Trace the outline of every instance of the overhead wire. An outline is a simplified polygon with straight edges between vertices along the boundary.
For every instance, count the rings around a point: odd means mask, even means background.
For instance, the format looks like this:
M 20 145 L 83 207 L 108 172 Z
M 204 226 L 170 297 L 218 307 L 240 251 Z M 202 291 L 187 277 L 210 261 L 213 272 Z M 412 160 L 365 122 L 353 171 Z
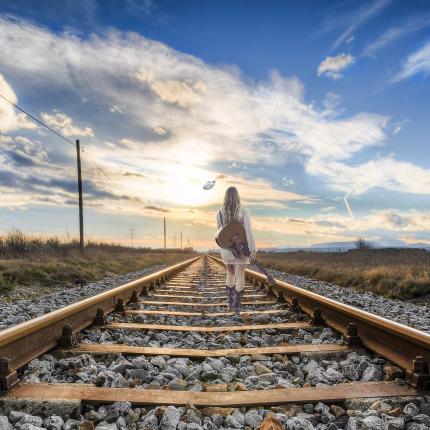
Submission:
M 75 143 L 68 139 L 60 133 L 54 130 L 42 121 L 37 118 L 26 111 L 5 97 L 1 94 L 0 93 L 0 97 L 13 106 L 17 109 L 25 114 L 33 120 L 49 130 L 65 141 L 74 146 L 75 146 Z
M 16 104 L 1 94 L 0 93 L 0 97 L 33 120 L 47 129 L 68 143 L 75 147 L 75 143 L 70 140 L 60 133 L 56 131 L 50 127 L 45 123 Z M 85 153 L 90 160 L 102 174 L 111 184 L 115 186 L 115 184 L 109 176 L 99 165 L 91 155 L 81 146 L 82 153 Z
M 112 185 L 116 185 L 115 184 L 110 177 L 99 165 L 92 156 L 91 156 L 86 148 L 82 147 L 82 152 L 86 154 L 86 155 L 90 160 L 103 175 Z

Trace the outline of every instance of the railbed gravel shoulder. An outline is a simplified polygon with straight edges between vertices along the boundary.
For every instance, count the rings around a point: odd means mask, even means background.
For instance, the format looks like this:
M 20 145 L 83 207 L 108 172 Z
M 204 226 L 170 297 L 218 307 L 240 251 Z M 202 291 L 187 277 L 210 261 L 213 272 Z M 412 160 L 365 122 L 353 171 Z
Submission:
M 275 421 L 279 426 L 289 430 L 335 430 L 339 429 L 356 430 L 425 430 L 430 428 L 429 406 L 426 398 L 406 399 L 373 400 L 372 404 L 356 402 L 353 409 L 348 402 L 344 404 L 312 403 L 301 405 L 288 405 L 272 407 L 248 408 L 229 408 L 213 407 L 197 408 L 192 405 L 184 407 L 169 406 L 136 408 L 127 402 L 118 402 L 108 405 L 87 405 L 79 416 L 74 417 L 60 416 L 45 416 L 41 414 L 13 411 L 6 415 L 0 415 L 0 429 L 5 430 L 37 430 L 41 429 L 60 430 L 88 429 L 107 430 L 208 430 L 240 429 L 251 430 L 258 428 L 266 420 Z
M 233 333 L 204 333 L 181 331 L 161 331 L 122 329 L 112 329 L 94 328 L 83 332 L 83 342 L 88 343 L 92 342 L 106 344 L 122 344 L 134 346 L 181 348 L 190 348 L 206 350 L 211 349 L 253 348 L 257 347 L 276 346 L 283 343 L 294 344 L 322 344 L 329 343 L 344 344 L 343 340 L 338 333 L 329 328 L 315 327 L 310 327 L 306 329 L 291 329 L 279 330 L 272 328 L 267 328 L 263 330 L 250 330 L 241 332 L 237 331 Z
M 344 383 L 360 381 L 364 382 L 400 379 L 405 375 L 403 371 L 382 358 L 360 351 L 315 355 L 296 355 L 289 357 L 283 354 L 267 355 L 258 354 L 241 356 L 233 354 L 218 358 L 193 359 L 179 357 L 111 354 L 94 356 L 83 354 L 64 358 L 50 354 L 46 354 L 30 362 L 23 374 L 24 381 L 28 383 L 65 383 L 94 384 L 101 387 L 191 391 L 239 391 L 281 388 L 324 387 Z
M 105 278 L 99 281 L 80 286 L 59 288 L 54 293 L 28 300 L 18 300 L 11 303 L 0 297 L 0 330 L 16 325 L 28 320 L 45 314 L 55 310 L 119 286 L 126 283 L 160 270 L 166 266 L 162 265 L 146 268 L 140 271 L 131 272 L 123 275 L 119 275 Z
M 357 291 L 351 288 L 343 287 L 326 282 L 274 270 L 269 271 L 276 278 L 299 287 L 346 304 L 356 307 L 360 309 L 425 332 L 430 332 L 430 307 L 396 299 L 392 299 L 386 298 L 371 292 L 363 292 Z M 256 267 L 252 267 L 252 270 L 259 271 Z

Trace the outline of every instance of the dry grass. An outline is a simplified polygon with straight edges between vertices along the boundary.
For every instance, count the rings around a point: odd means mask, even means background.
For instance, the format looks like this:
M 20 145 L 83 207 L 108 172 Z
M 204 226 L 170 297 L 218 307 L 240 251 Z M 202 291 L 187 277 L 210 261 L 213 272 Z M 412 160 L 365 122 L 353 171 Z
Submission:
M 372 291 L 387 297 L 406 299 L 425 295 L 430 293 L 430 252 L 418 249 L 369 249 L 367 250 L 353 250 L 346 252 L 333 253 L 307 252 L 275 253 L 258 253 L 258 260 L 264 265 L 273 269 L 334 283 L 341 286 L 354 288 L 360 290 Z
M 84 258 L 80 254 L 78 241 L 62 242 L 57 238 L 41 239 L 27 236 L 18 231 L 14 231 L 4 237 L 0 237 L 0 295 L 12 291 L 17 287 L 23 287 L 32 290 L 39 287 L 71 286 L 99 280 L 105 277 L 140 270 L 146 267 L 164 264 L 169 265 L 192 257 L 193 252 L 185 250 L 182 254 L 177 250 L 168 250 L 166 256 L 162 250 L 152 250 L 148 248 L 138 249 L 103 243 L 87 243 Z

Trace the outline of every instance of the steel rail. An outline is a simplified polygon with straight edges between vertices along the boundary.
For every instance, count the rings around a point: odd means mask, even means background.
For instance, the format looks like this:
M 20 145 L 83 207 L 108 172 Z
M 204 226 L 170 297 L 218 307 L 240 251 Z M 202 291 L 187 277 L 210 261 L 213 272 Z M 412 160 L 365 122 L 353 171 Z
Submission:
M 317 323 L 323 323 L 333 328 L 354 341 L 359 341 L 362 345 L 386 358 L 401 367 L 407 370 L 407 379 L 414 385 L 429 384 L 428 365 L 430 361 L 430 335 L 418 330 L 339 302 L 276 279 L 276 286 L 270 287 L 267 283 L 267 276 L 249 269 L 245 269 L 247 278 L 272 290 L 272 293 L 282 300 L 286 301 L 294 306 L 299 306 L 303 311 L 312 316 Z M 209 257 L 223 266 L 223 260 L 213 256 Z
M 34 358 L 48 351 L 56 346 L 62 337 L 64 326 L 71 326 L 71 332 L 75 333 L 93 323 L 96 317 L 98 309 L 102 308 L 106 314 L 115 309 L 121 299 L 125 304 L 131 300 L 133 294 L 147 294 L 150 287 L 165 280 L 174 274 L 184 269 L 203 256 L 199 256 L 194 258 L 181 262 L 120 286 L 96 295 L 12 327 L 0 331 L 0 372 L 4 378 L 6 372 L 13 372 L 26 364 Z M 5 371 L 5 362 L 9 363 Z

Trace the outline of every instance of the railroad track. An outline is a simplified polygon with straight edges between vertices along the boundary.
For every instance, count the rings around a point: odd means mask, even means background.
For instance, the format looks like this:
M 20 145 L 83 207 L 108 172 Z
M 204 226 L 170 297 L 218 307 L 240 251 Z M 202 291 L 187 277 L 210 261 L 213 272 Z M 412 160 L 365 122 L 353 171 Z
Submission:
M 279 281 L 272 287 L 268 286 L 264 275 L 247 269 L 242 318 L 235 317 L 226 307 L 225 270 L 221 261 L 213 257 L 194 258 L 119 287 L 0 332 L 0 402 L 21 399 L 35 401 L 66 400 L 100 404 L 127 401 L 135 405 L 193 405 L 197 407 L 249 407 L 321 402 L 339 403 L 348 399 L 422 396 L 430 389 L 430 377 L 427 364 L 430 359 L 430 336 L 426 334 Z M 60 363 L 57 370 L 45 374 L 40 370 L 48 361 Z M 84 362 L 92 369 L 106 368 L 102 376 L 86 371 Z M 78 370 L 72 366 L 80 362 Z M 38 369 L 36 377 L 31 369 Z M 344 368 L 339 363 L 350 363 Z

